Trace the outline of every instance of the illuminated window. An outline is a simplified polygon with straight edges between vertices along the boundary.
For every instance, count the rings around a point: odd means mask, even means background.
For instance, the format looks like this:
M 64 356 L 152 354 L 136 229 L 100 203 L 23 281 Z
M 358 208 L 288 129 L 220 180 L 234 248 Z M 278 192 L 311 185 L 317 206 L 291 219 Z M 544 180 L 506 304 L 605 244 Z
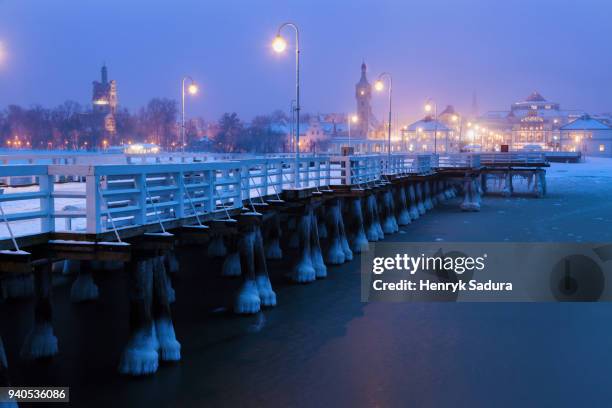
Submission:
M 600 152 L 604 152 L 605 150 L 605 146 L 604 144 L 600 144 L 599 146 L 599 150 Z

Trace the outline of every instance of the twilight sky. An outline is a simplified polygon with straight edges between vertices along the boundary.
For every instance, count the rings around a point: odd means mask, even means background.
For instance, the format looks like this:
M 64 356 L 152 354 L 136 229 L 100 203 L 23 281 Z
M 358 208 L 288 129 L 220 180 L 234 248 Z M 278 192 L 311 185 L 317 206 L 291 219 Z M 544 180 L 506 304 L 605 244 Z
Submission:
M 521 100 L 535 89 L 566 108 L 578 108 L 593 112 L 612 111 L 612 53 L 610 49 L 612 1 L 600 0 L 426 0 L 334 0 L 117 0 L 95 1 L 71 0 L 0 0 L 0 40 L 5 54 L 0 64 L 0 107 L 10 103 L 54 105 L 70 99 L 86 104 L 91 99 L 91 81 L 98 78 L 102 61 L 108 64 L 110 79 L 117 79 L 120 104 L 134 110 L 156 96 L 179 98 L 181 75 L 190 74 L 200 83 L 203 92 L 188 102 L 188 114 L 202 115 L 207 119 L 217 119 L 223 111 L 237 111 L 244 119 L 279 108 L 287 111 L 294 94 L 294 54 L 274 55 L 269 46 L 279 24 L 289 19 L 301 27 L 302 67 L 302 106 L 306 112 L 346 112 L 355 110 L 354 89 L 362 59 L 368 64 L 371 83 L 380 71 L 390 71 L 394 77 L 394 106 L 402 124 L 422 115 L 422 103 L 431 96 L 441 108 L 453 103 L 460 111 L 470 111 L 472 93 L 476 91 L 480 110 L 506 109 L 512 101 Z M 375 115 L 384 116 L 386 96 L 375 95 Z

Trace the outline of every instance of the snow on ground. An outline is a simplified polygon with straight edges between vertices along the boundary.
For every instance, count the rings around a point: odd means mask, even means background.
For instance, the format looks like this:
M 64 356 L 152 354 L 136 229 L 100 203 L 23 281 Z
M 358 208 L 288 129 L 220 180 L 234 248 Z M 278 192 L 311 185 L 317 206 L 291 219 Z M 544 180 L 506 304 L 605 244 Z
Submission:
M 389 237 L 393 241 L 407 241 L 430 242 L 435 241 L 458 242 L 466 241 L 479 242 L 612 242 L 612 162 L 612 158 L 587 158 L 586 163 L 552 163 L 547 172 L 548 195 L 539 199 L 530 194 L 525 194 L 525 182 L 515 183 L 515 195 L 507 198 L 497 194 L 484 195 L 481 211 L 476 213 L 460 213 L 457 201 L 450 201 L 405 228 L 406 234 Z
M 31 199 L 27 200 L 7 201 L 1 203 L 2 208 L 6 214 L 15 214 L 40 210 L 40 199 Z M 10 225 L 14 234 L 20 236 L 41 233 L 41 224 L 40 219 L 30 219 L 28 220 L 11 221 Z M 66 206 L 70 205 L 85 209 L 85 200 L 81 198 L 56 198 L 54 207 L 56 211 L 60 211 Z M 57 192 L 85 192 L 85 183 L 74 183 L 56 183 L 53 189 Z M 33 186 L 17 187 L 3 187 L 3 194 L 8 194 L 34 192 L 40 191 L 38 184 Z M 0 218 L 0 239 L 8 238 L 10 234 L 3 219 Z M 72 219 L 72 230 L 85 228 L 85 219 Z M 56 230 L 61 231 L 66 230 L 66 219 L 55 219 Z
M 594 157 L 587 157 L 585 162 L 577 163 L 551 163 L 551 167 L 547 172 L 547 178 L 556 178 L 569 176 L 572 177 L 600 177 L 607 178 L 612 177 L 612 158 Z

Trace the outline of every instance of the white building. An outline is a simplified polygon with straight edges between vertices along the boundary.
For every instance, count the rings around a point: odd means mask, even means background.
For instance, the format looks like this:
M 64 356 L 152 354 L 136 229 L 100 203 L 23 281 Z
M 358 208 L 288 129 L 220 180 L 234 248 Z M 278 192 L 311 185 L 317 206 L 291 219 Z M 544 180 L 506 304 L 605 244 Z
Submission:
M 539 92 L 533 92 L 523 101 L 513 103 L 508 111 L 490 111 L 475 120 L 474 128 L 470 132 L 474 139 L 482 144 L 485 150 L 499 150 L 501 145 L 509 145 L 511 150 L 519 150 L 527 146 L 539 145 L 543 150 L 560 150 L 559 129 L 568 123 L 585 114 L 585 111 L 561 109 L 560 103 L 548 101 Z
M 589 156 L 612 156 L 612 127 L 585 114 L 577 119 L 565 125 L 560 128 L 560 140 L 561 150 L 566 151 L 580 151 Z
M 434 120 L 430 115 L 420 120 L 411 124 L 402 130 L 402 140 L 406 150 L 417 152 L 432 152 L 436 151 L 439 153 L 459 151 L 458 140 L 453 130 L 448 127 L 440 120 Z

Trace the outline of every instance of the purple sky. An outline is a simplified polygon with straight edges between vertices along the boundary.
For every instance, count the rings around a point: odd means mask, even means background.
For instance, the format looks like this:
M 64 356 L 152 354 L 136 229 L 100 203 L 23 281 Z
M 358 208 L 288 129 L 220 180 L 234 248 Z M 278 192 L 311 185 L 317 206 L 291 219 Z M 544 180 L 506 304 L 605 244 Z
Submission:
M 432 96 L 441 108 L 449 103 L 464 111 L 470 110 L 472 91 L 477 91 L 479 110 L 506 109 L 512 101 L 521 100 L 535 89 L 566 108 L 579 108 L 593 112 L 612 111 L 612 54 L 609 48 L 612 26 L 609 21 L 612 4 L 605 0 L 562 1 L 542 0 L 448 0 L 444 1 L 284 0 L 180 0 L 172 1 L 116 0 L 96 1 L 70 0 L 0 0 L 0 36 L 6 55 L 0 66 L 0 107 L 10 103 L 55 105 L 69 98 L 87 104 L 91 96 L 91 81 L 98 78 L 102 61 L 108 64 L 110 78 L 118 80 L 119 102 L 132 110 L 146 103 L 152 96 L 179 97 L 181 75 L 190 74 L 201 84 L 203 92 L 189 103 L 188 111 L 214 120 L 224 111 L 236 111 L 246 120 L 258 113 L 267 113 L 278 107 L 287 110 L 294 91 L 293 53 L 278 57 L 271 52 L 270 43 L 280 22 L 293 20 L 301 27 L 303 108 L 307 112 L 345 112 L 355 110 L 354 89 L 363 57 L 369 65 L 370 80 L 382 70 L 394 74 L 394 104 L 402 124 L 421 115 L 424 100 Z M 378 94 L 374 105 L 375 113 L 382 118 L 386 97 Z

